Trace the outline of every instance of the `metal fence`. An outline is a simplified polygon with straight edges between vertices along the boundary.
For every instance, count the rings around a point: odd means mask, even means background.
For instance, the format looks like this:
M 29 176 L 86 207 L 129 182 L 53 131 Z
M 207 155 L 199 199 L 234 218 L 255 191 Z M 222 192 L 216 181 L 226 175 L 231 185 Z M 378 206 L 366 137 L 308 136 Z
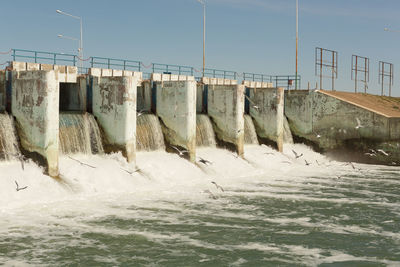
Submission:
M 183 75 L 196 76 L 196 80 L 200 80 L 202 76 L 213 78 L 220 78 L 238 80 L 244 80 L 266 82 L 271 82 L 276 87 L 283 87 L 287 89 L 292 89 L 297 79 L 298 88 L 301 88 L 301 76 L 289 75 L 270 75 L 251 73 L 246 72 L 242 73 L 227 70 L 206 68 L 204 71 L 195 69 L 194 67 L 188 66 L 154 63 L 147 66 L 141 61 L 128 60 L 102 57 L 91 57 L 87 59 L 80 59 L 77 55 L 61 53 L 16 49 L 11 49 L 11 56 L 13 61 L 23 60 L 29 62 L 78 66 L 77 65 L 79 61 L 88 61 L 86 67 L 78 68 L 79 73 L 88 73 L 88 67 L 95 67 L 113 69 L 113 68 L 118 69 L 144 72 L 144 77 L 150 77 L 150 70 L 154 73 L 161 73 Z M 149 72 L 144 70 L 149 69 Z
M 140 61 L 136 61 L 120 59 L 109 58 L 99 57 L 90 57 L 90 66 L 93 67 L 105 68 L 109 69 L 113 68 L 127 70 L 137 71 L 141 71 L 141 67 L 143 63 Z

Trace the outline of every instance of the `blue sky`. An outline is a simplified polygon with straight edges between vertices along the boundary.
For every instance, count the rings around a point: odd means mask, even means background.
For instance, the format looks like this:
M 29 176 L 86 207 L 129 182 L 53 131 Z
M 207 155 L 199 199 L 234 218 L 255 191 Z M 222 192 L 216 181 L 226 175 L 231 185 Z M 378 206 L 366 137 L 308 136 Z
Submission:
M 66 1 L 54 0 L 19 0 L 7 1 L 3 0 L 0 15 L 3 23 L 0 47 L 1 53 L 13 48 L 70 53 L 75 53 L 78 45 L 75 41 L 57 38 L 57 33 L 79 38 L 79 22 L 73 19 L 56 13 L 56 8 L 83 18 L 84 57 L 91 56 L 111 57 L 143 61 L 146 65 L 153 62 L 194 66 L 200 70 L 202 63 L 202 6 L 195 0 L 116 0 L 112 1 L 100 0 L 93 1 L 73 0 Z M 336 90 L 349 91 L 354 90 L 354 84 L 351 80 L 351 54 L 369 57 L 371 61 L 369 92 L 379 94 L 378 75 L 378 60 L 394 63 L 395 77 L 393 95 L 400 96 L 400 76 L 398 71 L 400 59 L 400 32 L 384 32 L 385 26 L 400 31 L 400 0 L 299 0 L 300 4 L 300 53 L 299 72 L 303 76 L 302 85 L 306 88 L 308 80 L 313 88 L 318 79 L 314 74 L 314 58 L 315 46 L 336 50 L 339 54 L 339 75 L 336 85 Z M 207 27 L 206 67 L 276 75 L 294 74 L 295 64 L 295 0 L 207 0 Z M 0 64 L 11 58 L 0 54 Z M 325 85 L 330 85 L 330 81 L 325 80 Z

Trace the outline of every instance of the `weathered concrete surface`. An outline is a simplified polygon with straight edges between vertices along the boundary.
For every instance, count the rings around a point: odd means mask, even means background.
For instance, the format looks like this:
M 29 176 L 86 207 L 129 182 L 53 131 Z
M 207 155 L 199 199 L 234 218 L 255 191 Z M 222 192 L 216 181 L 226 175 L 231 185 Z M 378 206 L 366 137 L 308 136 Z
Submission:
M 152 99 L 152 82 L 149 80 L 146 80 L 142 81 L 141 86 L 137 88 L 137 110 L 140 111 L 145 112 L 149 112 L 151 111 Z
M 193 80 L 188 80 L 186 81 L 170 81 L 156 82 L 155 85 L 157 98 L 156 103 L 157 108 L 156 111 L 157 115 L 161 120 L 163 124 L 163 129 L 164 135 L 169 144 L 185 148 L 189 151 L 189 158 L 193 163 L 196 159 L 196 82 Z
M 219 140 L 233 145 L 239 156 L 243 156 L 244 152 L 244 85 L 210 85 L 208 88 L 208 114 L 211 118 L 214 124 L 214 129 Z
M 365 153 L 370 153 L 369 149 L 379 150 L 380 148 L 391 156 L 387 156 L 382 153 L 374 153 L 377 155 L 367 155 L 371 162 L 376 161 L 386 163 L 396 162 L 400 164 L 400 117 L 390 117 L 370 109 L 365 108 L 332 96 L 322 91 L 291 91 L 286 94 L 285 101 L 285 115 L 287 116 L 292 132 L 295 136 L 303 138 L 317 145 L 318 148 L 324 151 L 333 151 L 341 149 L 357 150 L 361 161 Z
M 155 82 L 164 81 L 195 81 L 195 80 L 194 76 L 179 75 L 173 74 L 166 74 L 156 73 L 152 73 L 151 76 L 151 81 Z
M 136 90 L 138 82 L 137 78 L 132 76 L 122 76 L 120 77 L 100 77 L 97 79 L 93 79 L 93 113 L 104 133 L 105 145 L 106 152 L 121 150 L 129 162 L 135 161 L 136 151 Z
M 242 83 L 245 87 L 252 88 L 274 88 L 273 83 L 269 82 L 263 82 L 255 81 L 243 80 Z
M 202 83 L 208 85 L 237 85 L 237 80 L 228 79 L 220 78 L 216 78 L 202 77 L 201 82 Z
M 19 62 L 14 61 L 10 62 L 10 68 L 15 71 L 38 70 L 43 70 L 47 71 L 54 70 L 56 75 L 56 79 L 61 83 L 76 83 L 77 79 L 77 67 L 75 66 L 54 65 L 50 64 L 45 64 L 25 62 Z
M 0 70 L 0 112 L 4 112 L 6 108 L 6 71 L 4 70 Z
M 59 144 L 59 85 L 57 77 L 57 72 L 53 70 L 47 71 L 36 70 L 34 71 L 12 71 L 12 113 L 16 118 L 18 127 L 18 131 L 23 149 L 29 152 L 35 152 L 43 157 L 47 166 L 47 171 L 50 176 L 56 177 L 59 173 L 58 166 Z
M 270 140 L 276 143 L 279 152 L 283 152 L 283 136 L 284 114 L 284 88 L 249 88 L 249 98 L 250 104 L 249 113 L 254 120 L 257 134 L 261 138 Z
M 106 69 L 100 68 L 89 68 L 88 74 L 91 76 L 100 77 L 120 77 L 125 76 L 123 77 L 130 76 L 135 77 L 139 86 L 143 79 L 143 75 L 142 72 L 123 70 Z

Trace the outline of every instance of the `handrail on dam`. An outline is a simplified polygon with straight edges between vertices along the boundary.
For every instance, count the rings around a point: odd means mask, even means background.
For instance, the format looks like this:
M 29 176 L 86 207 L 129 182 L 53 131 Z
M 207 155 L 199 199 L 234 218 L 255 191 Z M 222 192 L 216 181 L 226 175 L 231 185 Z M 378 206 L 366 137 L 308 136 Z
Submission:
M 204 76 L 208 77 L 217 78 L 232 79 L 236 80 L 238 76 L 238 73 L 234 71 L 229 71 L 225 70 L 215 69 L 205 68 L 204 72 Z
M 173 74 L 184 75 L 188 75 L 193 76 L 194 72 L 194 68 L 189 66 L 173 65 L 169 64 L 151 63 L 153 72 L 154 73 L 158 71 L 159 71 L 163 73 Z
M 56 53 L 40 51 L 27 50 L 19 49 L 12 49 L 12 55 L 13 61 L 16 61 L 16 59 L 24 59 L 33 60 L 35 64 L 36 62 L 37 64 L 40 59 L 40 61 L 44 60 L 46 62 L 45 63 L 57 65 L 57 62 L 62 62 L 63 64 L 67 63 L 71 63 L 75 67 L 78 60 L 78 56 L 71 54 L 60 53 Z
M 110 69 L 113 67 L 122 67 L 124 71 L 125 70 L 128 70 L 141 71 L 141 67 L 142 63 L 141 61 L 136 61 L 120 59 L 109 58 L 99 57 L 90 57 L 90 63 L 91 67 L 107 67 L 105 68 Z
M 298 80 L 297 81 L 300 88 L 301 80 L 301 76 L 297 74 L 297 78 L 296 77 L 295 75 L 269 75 L 252 73 L 248 73 L 244 72 L 243 75 L 243 80 L 246 80 L 260 82 L 269 82 L 273 83 L 275 87 L 283 87 L 287 89 L 289 89 L 291 85 L 293 85 L 297 79 Z
M 233 71 L 219 69 L 205 68 L 203 74 L 203 70 L 198 70 L 193 67 L 189 66 L 166 64 L 156 63 L 152 63 L 147 66 L 141 61 L 101 57 L 90 57 L 87 59 L 80 59 L 77 55 L 69 54 L 40 51 L 17 49 L 11 49 L 11 54 L 13 61 L 20 59 L 37 63 L 60 64 L 76 66 L 79 60 L 88 61 L 88 66 L 93 67 L 107 68 L 109 69 L 113 68 L 136 71 L 144 71 L 144 69 L 149 69 L 154 73 L 158 72 L 172 74 L 196 76 L 196 80 L 200 80 L 201 76 L 213 78 L 220 78 L 238 80 L 238 79 L 260 82 L 270 82 L 276 87 L 283 87 L 289 90 L 296 80 L 296 78 L 300 88 L 301 80 L 301 76 L 289 75 L 270 75 L 251 73 L 245 72 L 241 73 Z M 79 67 L 79 73 L 85 73 L 88 69 L 85 67 L 81 69 Z M 150 72 L 145 72 L 146 76 L 150 77 Z

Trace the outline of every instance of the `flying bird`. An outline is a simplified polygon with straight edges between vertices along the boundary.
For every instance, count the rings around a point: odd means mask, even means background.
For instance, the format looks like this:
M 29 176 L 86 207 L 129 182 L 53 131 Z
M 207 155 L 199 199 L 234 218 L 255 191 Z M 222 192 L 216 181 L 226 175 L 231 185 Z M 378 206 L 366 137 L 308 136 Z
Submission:
M 179 155 L 179 156 L 183 156 L 185 153 L 189 153 L 189 151 L 185 150 L 181 150 L 179 149 L 175 146 L 171 145 L 171 147 L 177 151 Z
M 207 165 L 211 165 L 212 163 L 212 162 L 203 158 L 199 157 L 200 158 L 199 162 L 204 164 Z
M 308 160 L 305 160 L 305 165 L 308 166 L 312 164 L 306 161 Z
M 359 119 L 360 118 L 356 118 L 357 124 L 358 125 L 354 128 L 358 129 L 363 127 L 365 126 L 361 125 L 361 123 Z
M 292 151 L 294 154 L 296 158 L 297 159 L 303 156 L 303 153 L 299 155 L 297 152 L 292 149 Z
M 389 156 L 389 154 L 383 150 L 381 149 L 376 150 L 386 156 Z
M 217 182 L 212 181 L 211 183 L 215 185 L 217 188 L 218 189 L 222 191 L 223 193 L 224 191 L 224 190 L 221 186 L 216 183 Z
M 16 190 L 17 192 L 22 190 L 27 189 L 28 186 L 23 187 L 19 187 L 18 183 L 17 182 L 16 180 L 15 182 L 16 186 Z

